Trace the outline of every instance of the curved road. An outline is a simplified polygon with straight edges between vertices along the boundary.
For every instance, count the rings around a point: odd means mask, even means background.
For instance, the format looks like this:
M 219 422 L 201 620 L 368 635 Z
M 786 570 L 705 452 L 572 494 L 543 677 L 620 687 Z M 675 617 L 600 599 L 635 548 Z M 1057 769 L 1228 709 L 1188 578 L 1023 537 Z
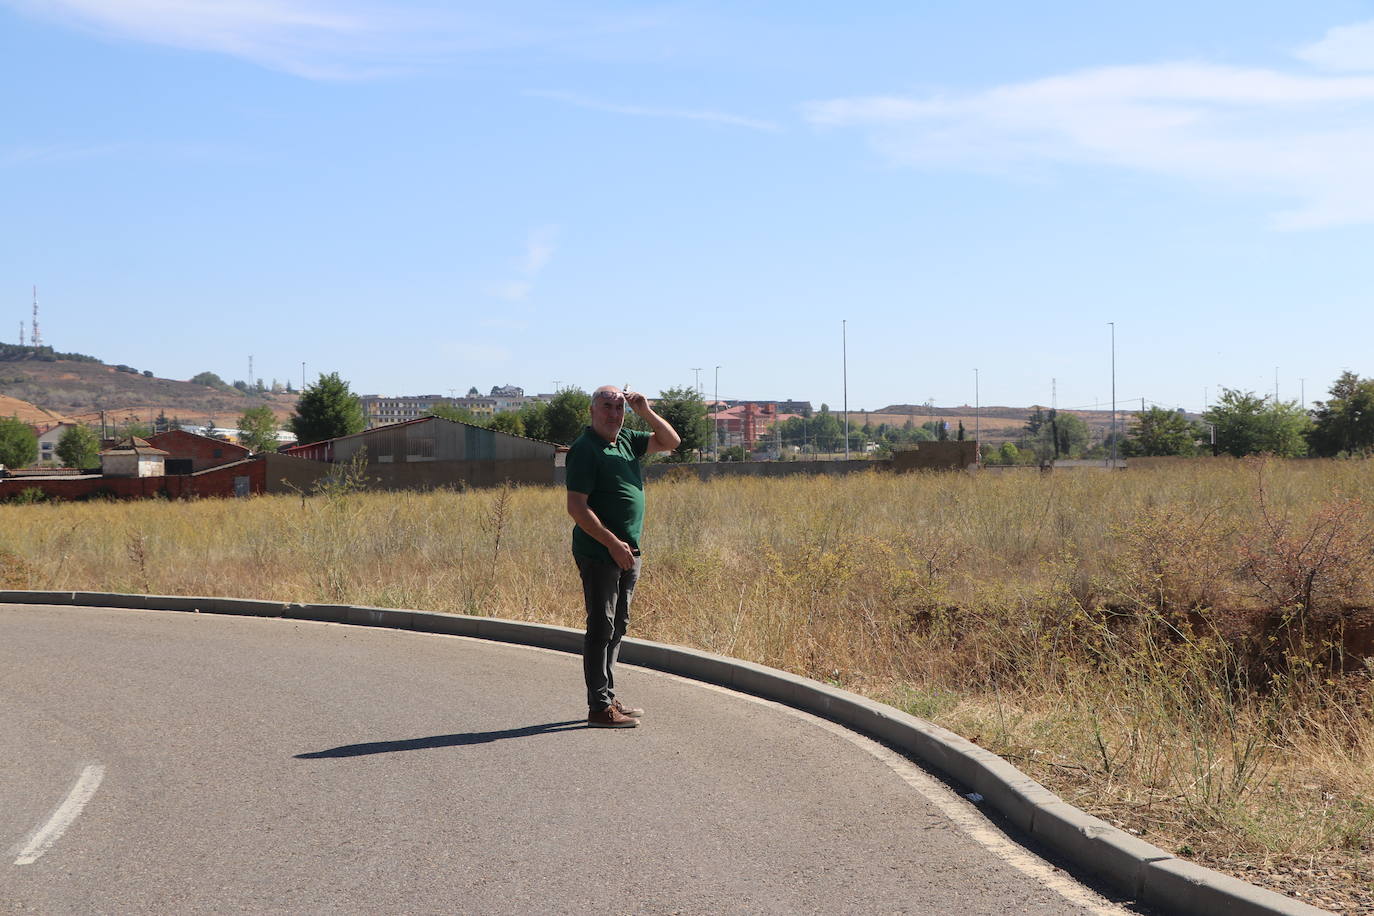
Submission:
M 801 713 L 671 676 L 627 667 L 620 693 L 649 710 L 640 729 L 617 731 L 584 728 L 579 663 L 568 655 L 454 637 L 296 621 L 163 612 L 0 605 L 0 908 L 0 912 L 26 912 L 787 913 L 1059 914 L 1122 911 L 1043 865 L 1015 867 L 1016 850 L 1000 855 L 961 799 L 878 747 Z

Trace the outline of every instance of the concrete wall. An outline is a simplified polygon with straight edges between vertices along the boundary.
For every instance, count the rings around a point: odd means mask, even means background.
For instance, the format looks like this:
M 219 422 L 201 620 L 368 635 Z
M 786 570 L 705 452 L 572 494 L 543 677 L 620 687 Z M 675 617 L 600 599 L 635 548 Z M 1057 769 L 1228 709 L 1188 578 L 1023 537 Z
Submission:
M 516 484 L 553 485 L 556 481 L 552 455 L 545 459 L 499 459 L 456 461 L 440 461 L 394 464 L 368 464 L 364 473 L 367 479 L 366 488 L 374 490 L 425 490 L 443 487 L 484 487 L 501 486 L 507 479 Z
M 264 453 L 254 460 L 261 463 L 263 467 L 263 493 L 277 493 L 310 492 L 318 480 L 327 476 L 334 467 L 326 463 L 274 453 Z
M 187 475 L 144 477 L 117 477 L 95 476 L 0 479 L 0 500 L 12 498 L 27 489 L 40 489 L 49 499 L 74 500 L 94 498 L 222 498 L 271 492 L 294 492 L 282 480 L 288 480 L 301 490 L 309 492 L 315 481 L 327 475 L 332 468 L 327 464 L 273 454 L 267 455 Z
M 667 463 L 655 463 L 644 466 L 644 476 L 646 480 L 690 476 L 694 476 L 702 480 L 709 480 L 719 477 L 782 477 L 802 475 L 831 475 L 877 471 L 891 471 L 890 462 L 877 460 L 828 461 L 736 462 L 671 464 Z
M 893 469 L 899 472 L 906 472 L 918 470 L 942 470 L 965 469 L 977 465 L 977 443 L 971 440 L 953 440 L 916 443 L 896 451 L 892 460 Z
M 867 460 L 863 459 L 810 461 L 690 463 L 686 464 L 655 463 L 644 467 L 645 478 L 651 480 L 677 476 L 695 476 L 702 480 L 728 476 L 780 477 L 802 475 L 836 475 L 869 471 L 906 472 L 925 470 L 963 470 L 976 462 L 976 443 L 967 440 L 921 443 L 916 447 L 897 452 L 892 459 Z

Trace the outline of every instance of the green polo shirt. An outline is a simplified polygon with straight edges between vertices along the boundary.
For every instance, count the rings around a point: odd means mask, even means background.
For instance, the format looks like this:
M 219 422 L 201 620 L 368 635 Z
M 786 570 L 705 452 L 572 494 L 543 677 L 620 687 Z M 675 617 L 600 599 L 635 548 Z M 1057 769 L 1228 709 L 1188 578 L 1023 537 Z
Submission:
M 621 428 L 615 442 L 607 442 L 588 425 L 571 447 L 566 458 L 566 486 L 569 491 L 587 494 L 589 507 L 610 531 L 635 549 L 639 549 L 644 513 L 644 500 L 641 460 L 647 451 L 653 433 Z M 590 559 L 613 562 L 608 549 L 574 524 L 572 539 L 572 554 Z

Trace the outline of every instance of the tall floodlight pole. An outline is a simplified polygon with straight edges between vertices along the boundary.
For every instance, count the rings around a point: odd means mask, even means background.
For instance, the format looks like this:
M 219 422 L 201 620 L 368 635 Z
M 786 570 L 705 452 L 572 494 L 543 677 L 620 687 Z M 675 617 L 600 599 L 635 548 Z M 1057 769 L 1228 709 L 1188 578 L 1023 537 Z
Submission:
M 849 460 L 849 421 L 847 403 L 847 321 L 842 320 L 842 360 L 843 382 L 843 408 L 845 416 L 845 459 Z
M 695 373 L 695 384 L 694 389 L 698 398 L 702 398 L 702 393 L 700 383 L 700 375 L 701 367 L 695 367 L 690 369 Z M 696 449 L 697 455 L 696 460 L 698 463 L 702 461 L 702 450 Z
M 713 411 L 713 454 L 716 461 L 719 462 L 719 383 L 719 370 L 721 367 L 719 365 L 715 367 L 715 387 Z
M 1305 378 L 1300 378 L 1300 397 L 1301 399 L 1300 403 L 1301 409 L 1305 412 L 1306 408 L 1305 405 Z
M 1112 468 L 1116 469 L 1117 455 L 1117 418 L 1116 395 L 1115 360 L 1115 331 L 1114 322 L 1109 322 L 1111 329 L 1111 366 L 1112 414 L 1111 427 L 1112 445 L 1110 454 Z
M 979 369 L 974 367 L 975 381 L 975 463 L 981 462 L 980 423 L 980 403 L 979 380 Z

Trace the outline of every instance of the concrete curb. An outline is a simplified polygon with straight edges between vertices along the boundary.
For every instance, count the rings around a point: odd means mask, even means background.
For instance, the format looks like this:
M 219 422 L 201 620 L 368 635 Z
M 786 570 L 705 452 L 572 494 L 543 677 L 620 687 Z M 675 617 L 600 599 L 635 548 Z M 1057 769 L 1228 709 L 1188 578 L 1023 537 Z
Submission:
M 810 712 L 877 739 L 929 765 L 974 792 L 1017 827 L 1089 873 L 1096 875 L 1135 899 L 1172 912 L 1213 916 L 1314 916 L 1329 912 L 1178 858 L 1068 804 L 998 756 L 949 731 L 862 696 L 772 668 L 691 649 L 626 638 L 619 657 L 625 662 L 727 687 Z M 509 620 L 368 607 L 285 603 L 230 598 L 0 590 L 0 602 L 159 610 L 289 618 L 467 636 L 580 654 L 582 630 Z

